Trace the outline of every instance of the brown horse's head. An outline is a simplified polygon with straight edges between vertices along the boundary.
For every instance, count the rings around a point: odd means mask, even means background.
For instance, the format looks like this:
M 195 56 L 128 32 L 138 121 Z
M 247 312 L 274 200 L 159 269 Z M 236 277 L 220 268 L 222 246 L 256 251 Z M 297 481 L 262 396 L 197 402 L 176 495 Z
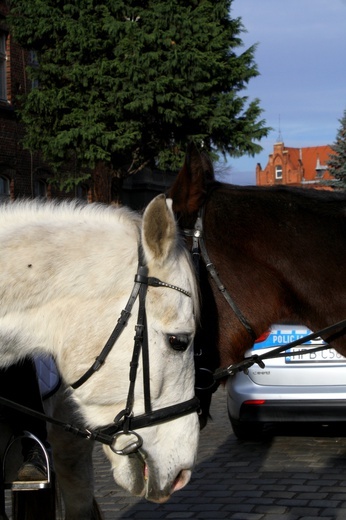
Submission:
M 342 259 L 346 257 L 345 193 L 338 193 L 322 190 L 290 188 L 286 186 L 262 187 L 237 186 L 216 182 L 212 164 L 206 153 L 190 144 L 183 166 L 168 194 L 173 200 L 173 210 L 178 214 L 180 227 L 184 229 L 193 229 L 199 213 L 203 223 L 202 235 L 208 255 L 208 275 L 204 263 L 199 267 L 202 309 L 200 327 L 195 340 L 197 353 L 200 345 L 209 353 L 216 350 L 220 358 L 220 365 L 224 367 L 242 360 L 247 349 L 251 347 L 255 338 L 261 335 L 273 324 L 284 320 L 304 324 L 312 330 L 317 331 L 344 319 L 346 312 L 345 300 L 346 264 Z M 341 353 L 346 355 L 345 331 L 341 331 L 336 337 L 323 338 Z M 219 286 L 210 276 L 210 271 L 217 271 L 220 282 Z M 211 370 L 218 361 L 212 355 Z M 227 292 L 234 305 L 224 297 Z M 192 247 L 192 238 L 188 235 L 187 241 Z
M 195 257 L 194 261 L 198 275 L 200 290 L 202 296 L 201 301 L 200 318 L 195 337 L 195 364 L 196 394 L 200 402 L 200 412 L 199 416 L 201 429 L 206 425 L 209 415 L 209 410 L 213 392 L 217 389 L 218 385 L 213 378 L 213 373 L 220 364 L 219 353 L 217 349 L 218 337 L 218 318 L 215 300 L 210 284 L 205 266 L 201 260 Z M 179 217 L 179 224 L 182 230 L 193 229 L 199 211 L 206 202 L 208 191 L 215 182 L 213 166 L 207 154 L 199 151 L 194 144 L 189 144 L 187 151 L 184 164 L 168 194 L 173 201 L 173 210 Z M 188 239 L 191 248 L 191 238 Z

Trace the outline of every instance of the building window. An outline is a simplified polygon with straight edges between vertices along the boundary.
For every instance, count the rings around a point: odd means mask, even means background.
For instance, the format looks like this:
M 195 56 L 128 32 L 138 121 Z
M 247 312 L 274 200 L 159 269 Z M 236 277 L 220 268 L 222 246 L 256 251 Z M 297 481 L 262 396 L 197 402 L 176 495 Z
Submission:
M 78 184 L 76 187 L 75 194 L 76 198 L 84 201 L 88 201 L 88 197 L 89 187 L 85 184 Z
M 37 198 L 45 198 L 47 195 L 47 186 L 45 181 L 41 180 L 36 180 L 35 179 L 33 189 L 34 187 L 34 197 Z
M 0 101 L 7 101 L 6 75 L 6 35 L 5 33 L 0 31 Z
M 323 166 L 321 166 L 318 170 L 316 167 L 316 178 L 318 179 L 322 179 L 327 170 L 327 167 Z
M 277 165 L 276 167 L 275 165 L 275 179 L 278 180 L 282 179 L 282 167 L 281 165 Z
M 32 50 L 29 53 L 29 64 L 32 68 L 34 70 L 38 68 L 39 66 L 38 58 L 37 56 L 37 52 Z M 32 79 L 31 84 L 31 86 L 32 90 L 36 88 L 38 88 L 39 84 L 38 80 L 36 79 Z
M 8 199 L 10 195 L 10 183 L 8 178 L 3 176 L 0 176 L 0 202 L 4 202 L 3 201 Z

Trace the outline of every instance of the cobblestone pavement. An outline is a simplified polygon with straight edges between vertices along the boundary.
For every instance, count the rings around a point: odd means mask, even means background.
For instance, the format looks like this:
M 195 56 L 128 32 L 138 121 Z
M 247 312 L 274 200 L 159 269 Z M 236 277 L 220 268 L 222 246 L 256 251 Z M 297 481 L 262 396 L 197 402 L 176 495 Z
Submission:
M 222 519 L 247 520 L 346 520 L 346 437 L 341 436 L 340 429 L 334 433 L 325 428 L 308 432 L 292 432 L 296 435 L 285 436 L 281 433 L 264 442 L 238 441 L 233 434 L 227 417 L 225 391 L 220 388 L 214 397 L 211 411 L 213 420 L 202 432 L 197 466 L 190 482 L 184 489 L 174 494 L 171 500 L 165 504 L 159 505 L 130 497 L 114 485 L 109 467 L 99 447 L 95 451 L 96 494 L 106 520 L 130 519 L 139 520 L 180 519 L 217 520 Z
M 282 432 L 263 442 L 238 441 L 233 434 L 227 415 L 225 390 L 219 389 L 214 396 L 211 411 L 213 419 L 201 433 L 198 461 L 190 483 L 182 490 L 174 494 L 170 501 L 162 505 L 154 504 L 132 497 L 115 485 L 108 462 L 103 454 L 101 446 L 97 444 L 94 457 L 96 483 L 96 496 L 106 520 L 132 519 L 137 520 L 185 519 L 202 520 L 346 520 L 346 436 L 340 427 L 334 432 L 325 427 L 308 431 L 296 428 L 288 435 Z

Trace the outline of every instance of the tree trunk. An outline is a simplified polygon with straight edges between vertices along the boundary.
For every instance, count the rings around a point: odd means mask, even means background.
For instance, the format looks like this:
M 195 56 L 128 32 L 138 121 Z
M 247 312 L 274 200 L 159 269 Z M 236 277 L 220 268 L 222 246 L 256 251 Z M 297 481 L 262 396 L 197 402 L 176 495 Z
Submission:
M 117 204 L 121 204 L 121 193 L 124 177 L 115 176 L 112 178 L 111 189 L 111 199 L 113 203 Z
M 101 161 L 97 163 L 97 164 L 92 174 L 93 186 L 93 194 L 92 199 L 96 202 L 100 202 L 109 204 L 111 201 L 111 191 L 112 171 L 111 167 L 107 164 Z

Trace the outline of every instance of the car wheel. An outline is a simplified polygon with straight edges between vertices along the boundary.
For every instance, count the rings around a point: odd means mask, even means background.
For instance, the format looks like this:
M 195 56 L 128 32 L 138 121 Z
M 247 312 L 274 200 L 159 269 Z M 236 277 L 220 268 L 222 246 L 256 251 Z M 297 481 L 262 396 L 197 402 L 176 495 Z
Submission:
M 264 430 L 263 425 L 259 423 L 247 422 L 242 422 L 229 416 L 232 428 L 235 435 L 239 440 L 262 440 L 264 435 Z

